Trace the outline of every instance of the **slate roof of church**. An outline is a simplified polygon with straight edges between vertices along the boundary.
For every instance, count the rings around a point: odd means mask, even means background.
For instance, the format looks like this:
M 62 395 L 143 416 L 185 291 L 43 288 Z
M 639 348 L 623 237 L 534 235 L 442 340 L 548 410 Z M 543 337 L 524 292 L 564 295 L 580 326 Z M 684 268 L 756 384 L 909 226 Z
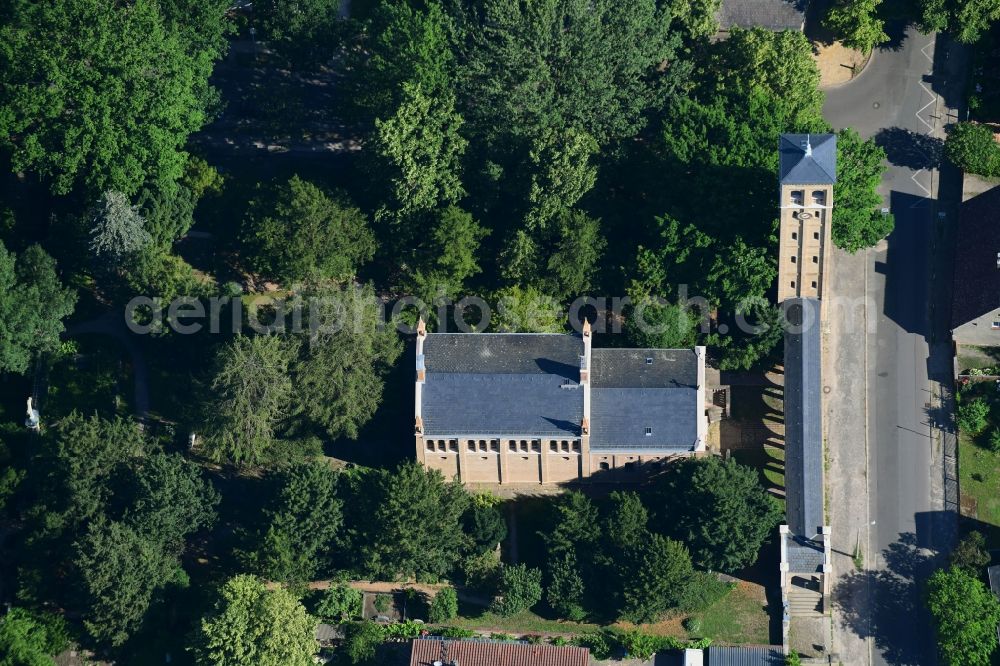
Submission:
M 785 300 L 786 319 L 790 326 L 785 334 L 784 359 L 785 464 L 786 516 L 792 534 L 811 538 L 818 534 L 824 522 L 823 499 L 822 387 L 821 368 L 820 303 L 815 298 Z
M 591 423 L 591 451 L 596 452 L 628 449 L 652 452 L 676 452 L 693 449 L 697 435 L 698 357 L 693 349 L 674 350 L 605 348 L 592 350 Z
M 584 345 L 581 336 L 560 334 L 479 334 L 428 334 L 424 344 L 425 382 L 422 387 L 421 410 L 425 436 L 473 435 L 494 436 L 576 437 L 581 435 L 584 395 L 579 380 Z M 697 437 L 697 386 L 699 362 L 695 350 L 591 349 L 591 451 L 636 450 L 674 452 L 691 449 Z
M 424 344 L 426 379 L 422 392 L 422 414 L 425 436 L 461 434 L 500 435 L 579 436 L 583 415 L 583 393 L 579 381 L 579 359 L 583 352 L 583 342 L 578 336 L 557 334 L 428 334 Z
M 836 183 L 836 134 L 783 134 L 779 139 L 779 182 L 790 185 L 831 184 Z M 813 152 L 808 156 L 806 148 L 807 141 Z

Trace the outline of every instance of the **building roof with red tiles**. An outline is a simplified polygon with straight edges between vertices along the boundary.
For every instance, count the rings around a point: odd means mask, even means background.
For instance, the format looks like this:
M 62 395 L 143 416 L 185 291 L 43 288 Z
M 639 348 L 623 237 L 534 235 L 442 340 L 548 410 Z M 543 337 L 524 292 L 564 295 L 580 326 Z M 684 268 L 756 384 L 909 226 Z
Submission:
M 448 666 L 587 666 L 589 662 L 589 650 L 585 648 L 567 646 L 537 645 L 525 643 L 430 639 L 415 639 L 412 644 L 410 666 L 433 666 L 437 663 Z

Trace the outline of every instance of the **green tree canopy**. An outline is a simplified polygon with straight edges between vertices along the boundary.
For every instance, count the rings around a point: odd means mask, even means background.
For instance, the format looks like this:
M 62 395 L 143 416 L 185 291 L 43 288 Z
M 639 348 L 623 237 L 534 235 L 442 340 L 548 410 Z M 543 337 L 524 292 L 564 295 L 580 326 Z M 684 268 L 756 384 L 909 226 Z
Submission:
M 664 612 L 678 606 L 684 589 L 690 582 L 694 572 L 687 549 L 683 544 L 655 533 L 647 533 L 622 555 L 632 561 L 628 574 L 620 579 L 622 584 L 620 616 L 632 622 L 639 623 L 656 621 Z
M 267 528 L 256 558 L 260 573 L 271 580 L 283 582 L 304 582 L 313 580 L 324 568 L 335 537 L 342 523 L 342 504 L 336 495 L 336 474 L 325 461 L 295 464 L 281 474 L 280 490 L 266 513 Z
M 510 616 L 528 610 L 537 604 L 542 599 L 542 574 L 540 570 L 527 567 L 524 563 L 516 565 L 507 565 L 502 567 L 497 595 L 490 607 L 493 611 L 503 616 Z
M 238 575 L 225 583 L 221 588 L 214 612 L 202 620 L 195 652 L 200 666 L 311 666 L 317 647 L 314 636 L 316 620 L 310 616 L 291 592 L 283 588 L 268 590 L 261 581 L 250 575 Z
M 254 5 L 254 15 L 259 21 L 264 38 L 276 47 L 278 51 L 299 66 L 304 66 L 322 63 L 332 55 L 336 41 L 336 25 L 342 0 L 268 0 Z
M 927 606 L 935 622 L 942 661 L 949 666 L 988 666 L 991 662 L 991 656 L 998 644 L 996 628 L 1000 618 L 1000 603 L 986 585 L 974 575 L 959 567 L 936 570 L 927 581 Z
M 373 573 L 394 578 L 400 575 L 432 579 L 444 576 L 458 564 L 461 555 L 470 545 L 462 529 L 461 518 L 469 503 L 469 497 L 458 483 L 446 481 L 439 471 L 426 469 L 416 462 L 402 464 L 395 472 L 381 471 L 373 474 L 370 495 L 365 507 L 366 532 L 362 549 L 366 568 Z
M 12 608 L 0 620 L 0 666 L 55 666 L 55 661 L 52 657 L 64 650 L 68 645 L 68 630 L 60 617 L 45 613 L 35 613 L 22 608 Z
M 371 286 L 357 287 L 349 285 L 341 289 L 314 288 L 303 293 L 309 302 L 310 321 L 318 324 L 302 344 L 299 356 L 294 365 L 297 415 L 324 428 L 331 437 L 357 438 L 361 428 L 372 418 L 381 402 L 386 376 L 402 352 L 402 344 L 395 330 L 394 322 L 382 323 L 380 304 Z
M 158 542 L 121 523 L 100 521 L 92 524 L 86 534 L 75 546 L 74 561 L 83 593 L 84 625 L 90 634 L 96 639 L 116 647 L 122 645 L 139 626 L 151 602 L 155 590 L 176 578 L 179 566 L 176 560 L 165 553 Z
M 385 119 L 376 120 L 376 128 L 371 141 L 376 158 L 376 177 L 386 182 L 389 187 L 387 203 L 377 217 L 392 219 L 403 219 L 411 213 L 431 210 L 443 204 L 456 203 L 465 193 L 460 179 L 461 161 L 468 142 L 458 132 L 464 121 L 454 109 L 454 96 L 449 94 L 432 94 L 414 83 L 403 83 L 403 100 L 393 115 Z
M 837 182 L 834 187 L 834 208 L 832 222 L 832 239 L 837 246 L 852 253 L 873 246 L 890 234 L 894 227 L 894 217 L 890 214 L 883 214 L 880 210 L 882 201 L 878 188 L 886 168 L 883 163 L 886 157 L 885 150 L 872 140 L 862 140 L 855 130 L 848 128 L 838 133 Z
M 312 276 L 344 281 L 353 277 L 361 265 L 373 257 L 376 245 L 365 214 L 341 198 L 332 197 L 317 186 L 293 175 L 286 183 L 278 184 L 252 202 L 244 223 L 243 244 L 248 254 L 247 261 L 255 271 L 285 281 L 297 281 Z
M 545 227 L 553 217 L 575 205 L 595 184 L 597 177 L 597 167 L 592 164 L 592 159 L 599 147 L 595 139 L 586 133 L 572 128 L 548 129 L 533 141 L 529 154 L 529 167 L 532 173 L 530 188 L 527 198 L 529 206 L 526 221 L 529 228 Z
M 918 26 L 925 32 L 949 31 L 960 42 L 971 44 L 979 40 L 983 33 L 987 31 L 994 22 L 1000 20 L 1000 2 L 996 0 L 918 0 L 917 7 L 919 14 Z
M 340 583 L 332 585 L 323 592 L 316 609 L 317 614 L 323 619 L 336 622 L 361 617 L 363 612 L 363 593 L 359 590 L 350 587 L 345 584 Z
M 286 337 L 262 335 L 249 337 L 240 335 L 222 347 L 217 354 L 206 416 L 207 437 L 206 448 L 209 456 L 216 461 L 228 460 L 238 465 L 261 465 L 273 458 L 278 429 L 288 418 L 292 392 L 292 383 L 289 371 L 295 348 Z
M 824 22 L 825 26 L 839 37 L 846 46 L 867 53 L 880 43 L 886 42 L 889 38 L 884 29 L 884 22 L 878 15 L 878 7 L 883 0 L 840 0 L 831 7 Z
M 460 296 L 467 280 L 481 271 L 477 256 L 482 239 L 487 235 L 487 231 L 467 212 L 455 206 L 449 206 L 439 211 L 435 211 L 422 217 L 427 218 L 429 229 L 426 236 L 418 240 L 413 253 L 411 273 L 404 277 L 405 286 L 409 287 L 412 295 L 418 296 L 429 305 L 439 296 L 454 298 Z
M 491 314 L 490 329 L 499 332 L 546 333 L 559 333 L 565 331 L 567 322 L 565 311 L 556 298 L 534 286 L 522 287 L 515 285 L 496 291 L 491 305 L 495 306 Z
M 200 128 L 205 118 L 203 98 L 212 61 L 193 51 L 189 41 L 166 26 L 155 0 L 110 5 L 103 0 L 68 0 L 56 3 L 12 2 L 11 15 L 0 30 L 0 132 L 12 151 L 12 166 L 15 171 L 30 171 L 50 180 L 52 192 L 63 195 L 82 183 L 92 194 L 113 189 L 131 196 L 148 180 L 168 189 L 182 174 L 186 158 L 182 148 L 190 133 Z
M 72 313 L 76 302 L 76 293 L 60 283 L 54 260 L 37 245 L 29 246 L 19 257 L 8 251 L 0 240 L 0 372 L 24 373 L 36 353 L 54 350 L 63 330 L 63 319 Z
M 458 614 L 458 598 L 454 587 L 445 587 L 436 593 L 430 603 L 428 613 L 428 620 L 433 623 L 439 623 L 446 622 L 455 618 Z
M 685 74 L 684 63 L 674 59 L 681 37 L 672 27 L 672 4 L 645 0 L 623 3 L 612 0 L 548 0 L 513 5 L 503 0 L 485 0 L 476 21 L 469 27 L 472 43 L 462 78 L 469 117 L 479 135 L 491 137 L 512 135 L 529 139 L 567 128 L 578 128 L 601 143 L 634 134 L 644 124 L 643 113 L 657 104 Z
M 389 118 L 404 100 L 403 83 L 415 84 L 432 96 L 452 90 L 456 72 L 456 64 L 453 50 L 456 30 L 453 18 L 443 10 L 439 2 L 429 0 L 422 10 L 407 2 L 380 2 L 364 34 L 365 53 L 359 52 L 353 62 L 348 85 L 352 93 L 352 102 L 370 118 Z
M 945 153 L 949 160 L 964 171 L 982 176 L 993 177 L 1000 175 L 1000 146 L 996 141 L 993 130 L 984 125 L 970 122 L 961 122 L 954 125 L 950 130 L 945 143 Z
M 757 470 L 740 465 L 734 461 L 711 458 L 693 459 L 671 467 L 663 477 L 658 490 L 660 504 L 657 508 L 658 523 L 669 534 L 686 544 L 691 550 L 695 561 L 712 570 L 734 572 L 754 563 L 765 540 L 772 535 L 781 519 L 781 509 L 760 483 Z
M 473 495 L 471 503 L 462 518 L 464 530 L 469 536 L 478 552 L 486 552 L 494 550 L 507 535 L 507 527 L 500 506 L 497 502 L 485 501 L 478 495 Z

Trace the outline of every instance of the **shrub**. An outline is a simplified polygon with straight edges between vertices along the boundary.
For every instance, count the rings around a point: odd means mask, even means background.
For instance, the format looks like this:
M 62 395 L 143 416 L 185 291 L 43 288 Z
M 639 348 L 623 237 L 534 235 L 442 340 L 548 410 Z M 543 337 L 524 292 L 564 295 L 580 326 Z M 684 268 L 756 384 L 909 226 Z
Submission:
M 498 593 L 491 606 L 491 610 L 503 616 L 510 616 L 529 609 L 538 603 L 542 599 L 541 570 L 529 568 L 523 564 L 512 566 L 504 566 L 501 571 Z
M 457 627 L 448 626 L 437 629 L 436 633 L 443 638 L 458 639 L 473 638 L 477 636 L 476 632 Z
M 723 598 L 734 588 L 734 584 L 727 583 L 720 580 L 716 575 L 704 572 L 696 572 L 687 585 L 683 589 L 678 598 L 678 606 L 681 610 L 690 613 L 703 611 Z
M 316 607 L 316 614 L 323 619 L 336 622 L 340 622 L 348 619 L 361 617 L 363 612 L 363 593 L 344 584 L 336 584 L 327 589 L 322 595 Z
M 454 588 L 447 587 L 440 590 L 432 599 L 429 607 L 428 618 L 431 623 L 441 623 L 452 619 L 458 615 L 458 603 L 457 594 Z
M 984 398 L 981 397 L 959 404 L 957 412 L 957 423 L 960 429 L 970 434 L 975 435 L 983 431 L 988 426 L 988 418 L 990 411 L 989 405 Z
M 648 660 L 658 651 L 664 648 L 664 640 L 660 637 L 650 635 L 637 629 L 633 629 L 625 633 L 622 637 L 622 644 L 628 656 L 642 660 Z
M 960 122 L 953 127 L 949 134 L 945 143 L 945 153 L 948 159 L 964 171 L 989 177 L 1000 176 L 1000 147 L 995 142 L 993 132 L 989 127 L 975 123 L 965 122 Z
M 468 588 L 491 596 L 496 594 L 501 566 L 500 560 L 495 552 L 488 551 L 483 553 L 466 558 L 462 563 L 462 573 L 465 584 Z
M 801 666 L 801 659 L 796 651 L 792 650 L 786 657 L 785 662 L 786 666 Z
M 1000 453 L 1000 429 L 994 429 L 990 434 L 988 442 L 988 449 L 995 453 Z
M 570 644 L 569 640 L 563 636 L 557 635 L 551 641 L 552 645 L 559 647 L 564 646 Z
M 512 641 L 516 639 L 513 635 L 506 633 L 499 632 L 490 634 L 490 639 L 494 641 Z
M 599 660 L 606 660 L 611 658 L 614 649 L 618 642 L 613 632 L 606 631 L 587 633 L 577 637 L 572 640 L 575 645 L 588 648 L 593 658 Z
M 403 622 L 389 624 L 384 626 L 384 633 L 386 638 L 407 639 L 413 639 L 419 637 L 425 628 L 425 625 L 411 620 L 407 620 Z
M 684 629 L 689 633 L 699 633 L 702 628 L 702 622 L 700 618 L 696 616 L 688 616 L 683 622 Z
M 345 632 L 344 652 L 350 663 L 355 664 L 363 663 L 374 659 L 376 648 L 386 640 L 386 631 L 382 626 L 371 622 L 357 622 L 346 625 Z
M 384 594 L 377 594 L 373 603 L 374 609 L 380 613 L 386 613 L 392 606 L 392 599 L 390 595 Z

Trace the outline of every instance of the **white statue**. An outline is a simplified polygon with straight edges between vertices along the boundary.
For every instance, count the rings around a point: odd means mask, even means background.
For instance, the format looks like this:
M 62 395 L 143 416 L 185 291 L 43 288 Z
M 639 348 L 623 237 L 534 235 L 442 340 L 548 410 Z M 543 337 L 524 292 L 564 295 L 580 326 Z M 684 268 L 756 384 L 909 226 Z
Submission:
M 28 397 L 27 402 L 27 417 L 25 421 L 26 427 L 33 430 L 40 430 L 40 415 L 37 409 L 33 409 L 33 401 L 32 397 Z

